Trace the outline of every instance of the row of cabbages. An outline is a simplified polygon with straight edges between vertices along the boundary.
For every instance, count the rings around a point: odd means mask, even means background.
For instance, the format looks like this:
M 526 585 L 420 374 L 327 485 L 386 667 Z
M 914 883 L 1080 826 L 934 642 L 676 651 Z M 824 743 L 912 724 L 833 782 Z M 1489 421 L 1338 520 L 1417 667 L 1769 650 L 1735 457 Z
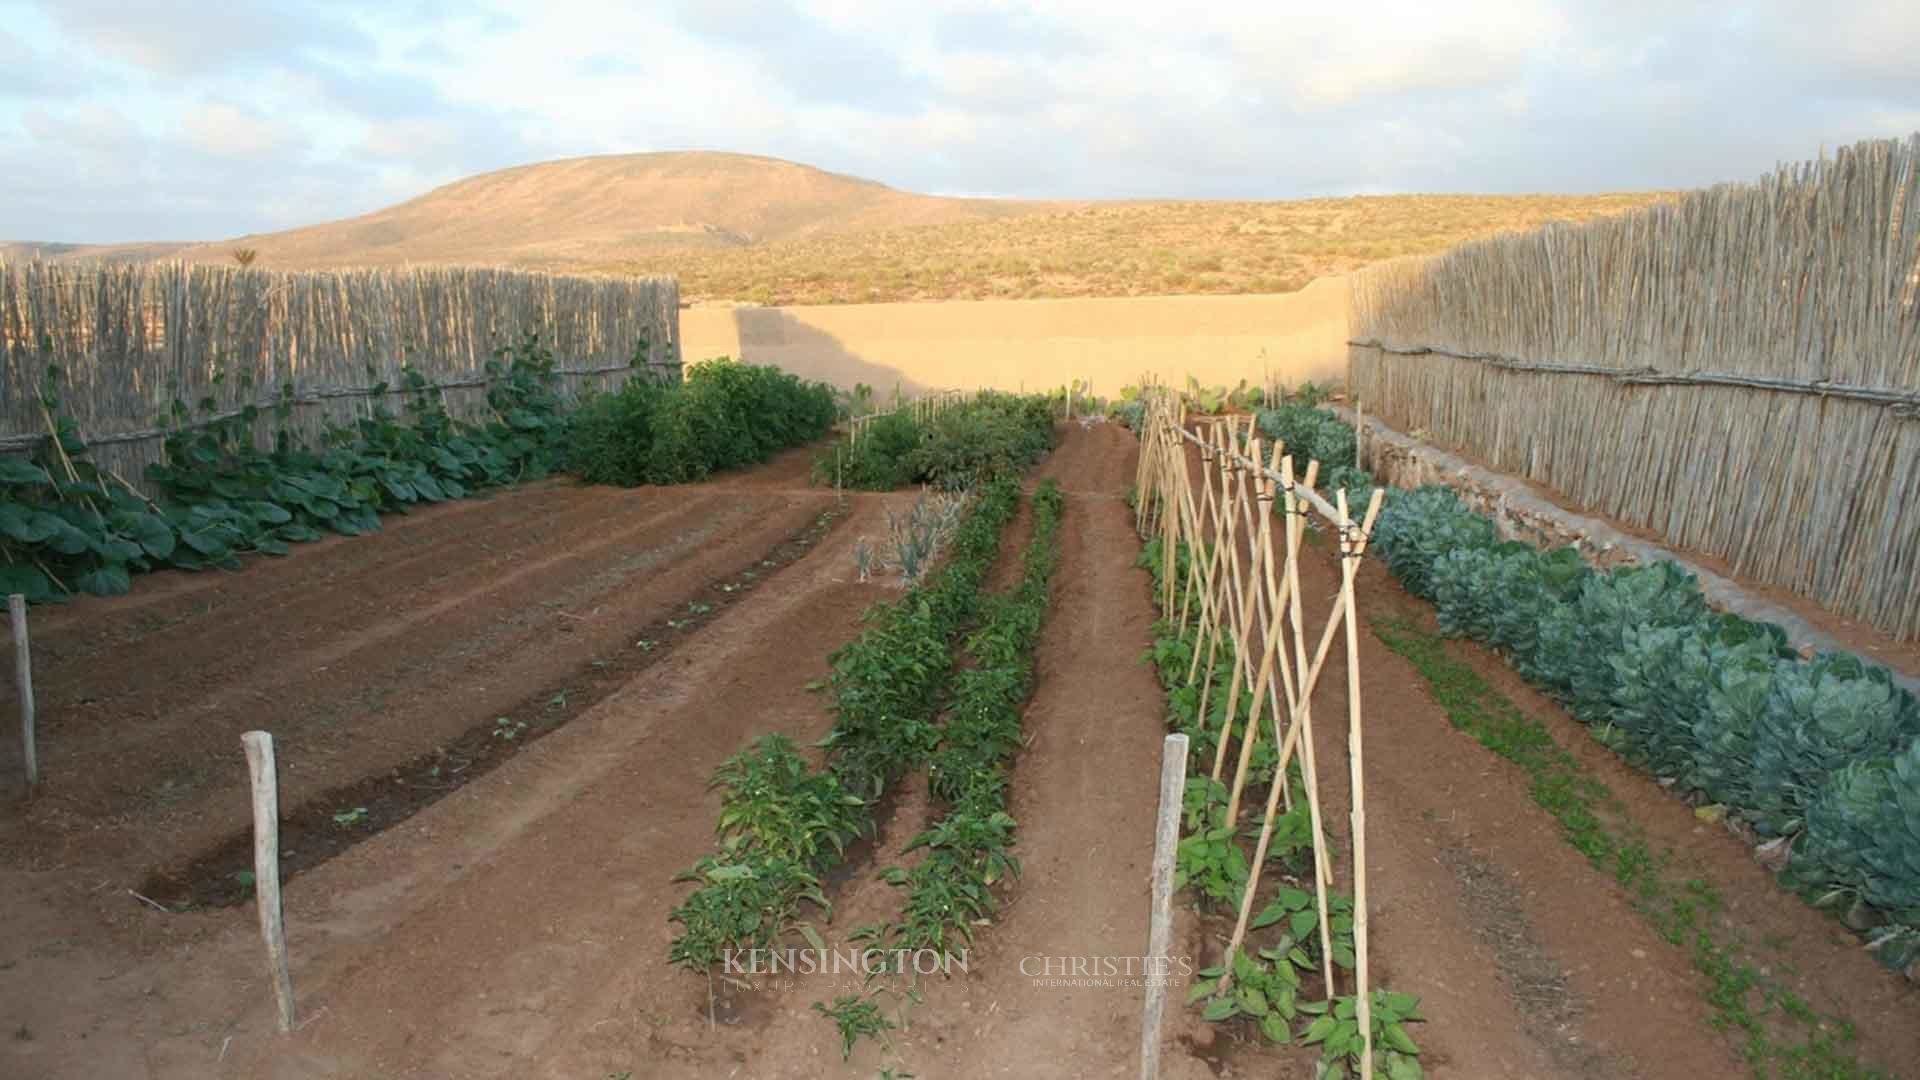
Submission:
M 1790 649 L 1780 628 L 1709 610 L 1693 577 L 1669 561 L 1604 571 L 1590 569 L 1573 548 L 1546 550 L 1499 539 L 1492 523 L 1442 486 L 1392 493 L 1373 534 L 1375 547 L 1407 589 L 1435 603 L 1443 631 L 1482 640 L 1505 653 L 1518 671 L 1566 704 L 1603 742 L 1665 780 L 1723 806 L 1792 851 L 1786 880 L 1820 898 L 1861 900 L 1890 920 L 1873 935 L 1888 960 L 1904 967 L 1920 949 L 1920 746 L 1920 704 L 1881 669 L 1843 652 L 1804 659 Z

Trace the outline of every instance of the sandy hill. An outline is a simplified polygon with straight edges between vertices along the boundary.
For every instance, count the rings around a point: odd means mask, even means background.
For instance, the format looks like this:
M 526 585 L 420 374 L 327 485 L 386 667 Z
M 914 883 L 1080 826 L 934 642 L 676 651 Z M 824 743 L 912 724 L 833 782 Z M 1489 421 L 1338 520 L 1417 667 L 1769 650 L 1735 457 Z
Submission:
M 685 300 L 802 303 L 1001 297 L 1278 292 L 1396 255 L 1431 252 L 1489 232 L 1617 212 L 1663 197 L 1657 194 L 1573 196 L 1399 196 L 1252 202 L 1106 201 L 1051 202 L 931 197 L 774 158 L 718 152 L 665 152 L 574 158 L 516 167 L 457 181 L 392 207 L 351 219 L 203 244 L 0 244 L 0 258 L 227 260 L 235 248 L 254 248 L 262 268 L 293 269 L 409 263 L 493 264 L 566 271 L 675 274 Z
M 261 266 L 317 267 L 408 262 L 493 263 L 560 268 L 606 263 L 653 252 L 718 250 L 852 232 L 998 219 L 1053 208 L 1050 204 L 927 196 L 774 158 L 716 152 L 667 152 L 574 158 L 517 167 L 463 179 L 400 204 L 360 217 L 189 249 L 187 257 L 224 257 L 234 246 L 257 248 Z

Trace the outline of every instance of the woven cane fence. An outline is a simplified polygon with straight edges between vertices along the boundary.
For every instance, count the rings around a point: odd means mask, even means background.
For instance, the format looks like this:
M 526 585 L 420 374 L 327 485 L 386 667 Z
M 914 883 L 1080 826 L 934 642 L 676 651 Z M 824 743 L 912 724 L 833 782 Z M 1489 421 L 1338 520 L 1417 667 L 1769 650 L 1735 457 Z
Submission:
M 1428 259 L 1396 261 L 1355 277 L 1352 287 L 1351 385 L 1369 413 L 1683 547 L 1723 558 L 1741 576 L 1790 589 L 1905 640 L 1920 630 L 1920 135 L 1905 140 L 1865 142 L 1818 161 L 1786 166 L 1756 183 L 1723 185 L 1618 217 L 1489 238 Z
M 40 393 L 51 364 L 61 410 L 73 418 L 99 463 L 138 484 L 147 464 L 160 460 L 166 434 L 255 407 L 266 414 L 286 396 L 294 407 L 288 420 L 271 424 L 308 438 L 364 414 L 379 400 L 398 413 L 402 368 L 410 367 L 439 389 L 449 413 L 467 418 L 486 410 L 487 362 L 530 332 L 553 354 L 563 395 L 615 387 L 639 368 L 672 374 L 678 366 L 678 285 L 670 278 L 586 278 L 479 268 L 437 268 L 291 273 L 183 263 L 61 264 L 36 262 L 0 264 L 0 452 L 29 452 L 50 430 Z M 271 437 L 264 414 L 256 437 Z M 188 406 L 180 419 L 173 403 Z

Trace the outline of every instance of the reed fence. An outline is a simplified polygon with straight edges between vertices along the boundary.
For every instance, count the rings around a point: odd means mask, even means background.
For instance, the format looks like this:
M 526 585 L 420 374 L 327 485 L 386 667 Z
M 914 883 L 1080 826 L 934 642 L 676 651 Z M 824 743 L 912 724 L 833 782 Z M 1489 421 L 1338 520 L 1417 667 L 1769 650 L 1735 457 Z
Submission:
M 0 263 L 0 452 L 25 452 L 40 444 L 51 426 L 39 395 L 50 364 L 56 369 L 61 412 L 72 417 L 101 465 L 139 484 L 146 465 L 160 460 L 166 435 L 258 407 L 265 416 L 286 395 L 293 415 L 271 424 L 308 438 L 367 413 L 376 397 L 402 394 L 402 368 L 411 367 L 439 389 L 449 413 L 466 418 L 486 411 L 487 361 L 531 331 L 554 353 L 561 393 L 571 396 L 621 383 L 636 367 L 671 375 L 678 370 L 678 294 L 672 278 L 576 278 L 478 267 L 293 273 L 178 263 L 69 265 L 37 262 Z M 269 420 L 256 423 L 256 438 L 270 439 Z M 190 410 L 184 421 L 175 416 L 176 400 Z
M 1382 420 L 1557 491 L 1586 508 L 1653 531 L 1670 543 L 1723 558 L 1739 576 L 1790 589 L 1902 639 L 1920 636 L 1920 134 L 1904 140 L 1860 143 L 1821 160 L 1782 167 L 1757 183 L 1723 185 L 1617 217 L 1490 238 L 1429 258 L 1388 263 L 1353 278 L 1349 381 L 1356 395 Z

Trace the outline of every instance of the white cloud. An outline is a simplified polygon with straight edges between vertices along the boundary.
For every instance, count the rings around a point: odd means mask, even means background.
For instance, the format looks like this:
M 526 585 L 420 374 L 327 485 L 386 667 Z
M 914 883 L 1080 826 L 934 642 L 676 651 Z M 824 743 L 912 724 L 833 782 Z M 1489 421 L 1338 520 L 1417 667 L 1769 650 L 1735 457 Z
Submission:
M 226 103 L 212 103 L 193 108 L 183 119 L 182 128 L 190 145 L 207 153 L 226 158 L 247 159 L 267 158 L 286 148 L 291 142 L 289 132 L 281 125 L 265 117 L 250 113 Z
M 1905 134 L 1920 114 L 1920 6 L 1776 0 L 1735 7 L 1656 0 L 1471 0 L 1333 5 L 1277 1 L 1173 5 L 1135 0 L 968 0 L 619 4 L 582 0 L 461 4 L 357 0 L 316 8 L 284 0 L 238 0 L 214 20 L 188 0 L 127 6 L 106 0 L 44 0 L 9 21 L 0 54 L 34 63 L 0 85 L 0 121 L 23 135 L 0 176 L 0 232 L 99 240 L 137 214 L 143 235 L 241 231 L 366 211 L 449 178 L 549 156 L 705 147 L 771 154 L 915 189 L 1069 198 L 1111 196 L 1282 197 L 1366 190 L 1583 190 L 1684 186 L 1746 176 L 1855 138 Z M 117 169 L 145 184 L 131 201 L 106 181 Z M 234 161 L 284 162 L 283 170 L 233 170 Z M 47 58 L 87 78 L 49 78 Z M 96 209 L 112 197 L 127 204 L 110 218 Z

